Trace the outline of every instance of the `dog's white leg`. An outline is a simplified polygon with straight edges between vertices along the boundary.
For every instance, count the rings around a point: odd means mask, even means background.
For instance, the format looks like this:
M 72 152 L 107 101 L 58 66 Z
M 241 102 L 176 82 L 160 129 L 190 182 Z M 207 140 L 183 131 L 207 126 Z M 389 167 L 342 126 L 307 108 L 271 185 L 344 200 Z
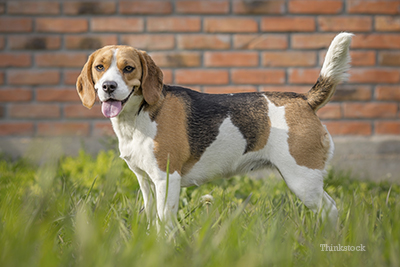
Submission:
M 152 221 L 153 222 L 156 217 L 154 198 L 155 191 L 153 182 L 148 178 L 147 174 L 143 171 L 141 171 L 135 170 L 134 172 L 138 180 L 142 194 L 144 202 L 144 207 L 148 222 L 149 222 L 150 225 Z
M 168 179 L 169 183 L 167 185 L 167 175 L 164 173 L 160 173 L 158 179 L 153 179 L 156 191 L 157 211 L 159 218 L 166 226 L 167 230 L 171 231 L 173 228 L 173 224 L 176 218 L 177 213 L 179 205 L 179 199 L 181 183 L 181 176 L 176 172 L 169 175 Z
M 326 191 L 324 191 L 324 193 L 322 205 L 322 218 L 325 219 L 325 218 L 329 221 L 332 226 L 335 226 L 338 218 L 338 211 L 336 206 L 336 202 L 330 197 Z
M 284 166 L 279 169 L 280 172 L 291 191 L 310 209 L 315 213 L 320 212 L 323 220 L 328 220 L 329 225 L 335 226 L 337 221 L 338 213 L 335 202 L 323 189 L 323 176 L 324 172 L 320 170 L 315 170 L 300 166 L 294 165 L 296 166 Z

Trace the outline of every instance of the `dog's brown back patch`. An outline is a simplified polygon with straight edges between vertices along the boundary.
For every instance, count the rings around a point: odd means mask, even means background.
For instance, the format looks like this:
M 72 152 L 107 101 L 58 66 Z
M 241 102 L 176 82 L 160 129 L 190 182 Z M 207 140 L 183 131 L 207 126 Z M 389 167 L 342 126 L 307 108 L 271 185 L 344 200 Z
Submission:
M 330 139 L 328 134 L 313 110 L 307 102 L 307 98 L 303 94 L 287 93 L 276 93 L 266 93 L 269 100 L 277 106 L 285 106 L 285 116 L 287 124 L 289 128 L 288 137 L 289 152 L 293 157 L 298 165 L 304 166 L 311 169 L 324 169 L 327 159 L 330 146 Z
M 154 150 L 158 165 L 161 170 L 166 171 L 168 159 L 169 157 L 169 172 L 172 173 L 177 172 L 182 175 L 183 164 L 188 161 L 190 157 L 190 150 L 187 132 L 187 107 L 181 99 L 171 94 L 167 94 L 159 109 L 155 118 L 155 122 L 157 123 L 157 133 L 154 140 Z
M 297 164 L 312 169 L 324 169 L 327 158 L 330 145 L 329 136 L 314 112 L 308 106 L 300 107 L 293 105 L 289 105 L 285 106 L 287 123 L 289 127 L 289 134 L 288 141 L 290 154 L 293 156 Z

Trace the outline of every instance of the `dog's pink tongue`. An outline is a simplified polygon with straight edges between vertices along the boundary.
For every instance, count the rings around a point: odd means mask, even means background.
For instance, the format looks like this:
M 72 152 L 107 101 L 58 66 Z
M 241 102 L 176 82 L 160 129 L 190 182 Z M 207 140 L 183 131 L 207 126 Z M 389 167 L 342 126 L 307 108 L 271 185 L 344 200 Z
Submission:
M 120 113 L 122 108 L 122 104 L 121 101 L 109 100 L 107 101 L 102 103 L 102 112 L 104 116 L 108 118 L 112 118 L 116 116 Z

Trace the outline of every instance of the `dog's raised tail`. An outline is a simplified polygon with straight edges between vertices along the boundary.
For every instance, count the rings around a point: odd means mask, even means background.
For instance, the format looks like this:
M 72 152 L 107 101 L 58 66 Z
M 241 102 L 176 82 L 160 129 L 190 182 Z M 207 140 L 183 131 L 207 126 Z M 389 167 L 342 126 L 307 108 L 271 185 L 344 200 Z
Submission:
M 349 63 L 351 59 L 349 53 L 349 48 L 353 34 L 344 32 L 337 35 L 333 40 L 328 49 L 318 80 L 306 95 L 309 105 L 316 111 L 328 103 L 330 99 L 336 91 L 336 86 L 341 82 L 347 79 L 348 75 L 347 72 L 350 67 Z

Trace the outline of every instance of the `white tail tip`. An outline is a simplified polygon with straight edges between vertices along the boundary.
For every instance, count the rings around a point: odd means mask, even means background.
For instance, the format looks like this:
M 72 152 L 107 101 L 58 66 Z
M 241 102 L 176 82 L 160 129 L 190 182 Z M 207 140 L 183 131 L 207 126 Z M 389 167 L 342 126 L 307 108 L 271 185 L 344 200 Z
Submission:
M 353 34 L 351 33 L 344 32 L 337 35 L 332 41 L 330 45 L 324 61 L 323 66 L 321 70 L 321 75 L 325 78 L 329 78 L 335 85 L 347 79 L 348 75 L 347 72 L 350 67 L 349 62 L 350 64 L 351 59 L 349 53 L 349 48 Z

